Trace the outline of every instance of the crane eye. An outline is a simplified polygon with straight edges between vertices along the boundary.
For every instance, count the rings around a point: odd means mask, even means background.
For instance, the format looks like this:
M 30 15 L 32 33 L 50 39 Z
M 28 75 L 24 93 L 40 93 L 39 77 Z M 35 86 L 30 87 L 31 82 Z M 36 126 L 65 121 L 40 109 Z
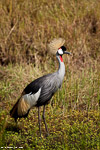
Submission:
M 61 55 L 63 55 L 63 51 L 60 47 L 58 50 L 58 54 Z

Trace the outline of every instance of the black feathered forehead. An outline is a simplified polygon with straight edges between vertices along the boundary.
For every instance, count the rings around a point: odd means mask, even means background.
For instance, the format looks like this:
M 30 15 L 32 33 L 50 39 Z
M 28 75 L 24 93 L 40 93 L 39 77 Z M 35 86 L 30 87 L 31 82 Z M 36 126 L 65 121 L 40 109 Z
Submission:
M 66 47 L 64 46 L 59 47 L 64 51 L 66 51 Z

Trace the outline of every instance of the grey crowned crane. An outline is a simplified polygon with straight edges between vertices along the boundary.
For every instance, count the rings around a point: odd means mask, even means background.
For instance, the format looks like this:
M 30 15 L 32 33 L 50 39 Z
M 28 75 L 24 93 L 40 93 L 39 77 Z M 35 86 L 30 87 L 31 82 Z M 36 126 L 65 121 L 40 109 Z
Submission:
M 39 107 L 38 108 L 38 117 L 39 127 L 40 137 L 41 135 L 41 125 L 40 110 L 40 106 L 43 106 L 43 119 L 45 126 L 45 128 L 48 135 L 48 130 L 47 125 L 45 119 L 45 108 L 46 104 L 48 104 L 50 100 L 57 90 L 61 87 L 65 73 L 65 67 L 62 56 L 64 54 L 71 54 L 71 53 L 66 51 L 66 47 L 64 46 L 65 40 L 61 38 L 58 39 L 55 39 L 48 44 L 48 50 L 52 52 L 53 54 L 56 53 L 56 57 L 59 63 L 59 67 L 57 71 L 53 73 L 45 75 L 33 81 L 28 85 L 26 87 L 23 91 L 20 97 L 13 107 L 10 112 L 11 117 L 13 117 L 17 122 L 17 119 L 23 117 L 27 117 L 30 110 L 33 106 Z

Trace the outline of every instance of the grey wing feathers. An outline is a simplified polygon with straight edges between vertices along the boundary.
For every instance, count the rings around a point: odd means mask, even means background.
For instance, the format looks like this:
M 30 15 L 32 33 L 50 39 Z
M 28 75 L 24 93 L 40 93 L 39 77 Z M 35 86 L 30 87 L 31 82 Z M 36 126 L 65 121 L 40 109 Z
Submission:
M 46 80 L 44 80 L 41 90 L 41 93 L 39 98 L 37 102 L 37 106 L 38 106 L 48 103 L 48 102 L 52 97 L 59 87 L 58 82 L 58 81 L 55 74 L 51 74 L 53 75 L 47 77 Z
M 34 103 L 36 106 L 40 106 L 46 104 L 51 98 L 59 87 L 59 81 L 56 74 L 54 72 L 53 74 L 49 74 L 41 77 L 35 80 L 28 85 L 24 90 L 25 94 L 29 94 L 30 96 L 30 98 L 40 90 L 38 89 L 42 89 L 40 91 L 40 94 L 37 100 L 36 100 L 36 104 Z M 30 100 L 27 101 L 32 102 L 31 105 L 33 104 L 32 100 L 28 99 Z M 35 103 L 35 100 L 33 100 L 34 101 Z
M 48 81 L 48 78 L 53 74 L 47 74 L 49 75 L 45 75 L 39 78 L 38 78 L 26 86 L 26 87 L 23 92 L 23 93 L 28 94 L 30 93 L 35 94 L 37 91 L 38 93 L 38 91 L 45 82 L 47 79 Z

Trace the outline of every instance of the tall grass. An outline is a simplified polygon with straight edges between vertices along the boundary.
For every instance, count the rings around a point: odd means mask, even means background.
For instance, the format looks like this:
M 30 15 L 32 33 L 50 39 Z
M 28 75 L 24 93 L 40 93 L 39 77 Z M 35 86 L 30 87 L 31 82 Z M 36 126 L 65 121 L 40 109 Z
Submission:
M 99 26 L 100 24 L 100 14 L 99 12 L 100 8 L 99 1 L 94 0 L 90 0 L 86 2 L 86 0 L 79 1 L 70 0 L 72 1 L 56 0 L 55 2 L 51 0 L 47 2 L 46 0 L 37 1 L 27 0 L 17 1 L 1 0 L 0 3 L 1 14 L 0 15 L 0 53 L 0 62 L 3 64 L 7 64 L 10 62 L 14 63 L 17 62 L 33 62 L 35 64 L 46 61 L 48 57 L 42 58 L 47 55 L 46 43 L 52 39 L 56 37 L 61 37 L 65 38 L 68 49 L 72 51 L 73 55 L 73 65 L 77 66 L 84 67 L 84 65 L 91 65 L 91 59 L 99 58 L 99 54 L 100 50 L 99 46 L 100 30 Z

